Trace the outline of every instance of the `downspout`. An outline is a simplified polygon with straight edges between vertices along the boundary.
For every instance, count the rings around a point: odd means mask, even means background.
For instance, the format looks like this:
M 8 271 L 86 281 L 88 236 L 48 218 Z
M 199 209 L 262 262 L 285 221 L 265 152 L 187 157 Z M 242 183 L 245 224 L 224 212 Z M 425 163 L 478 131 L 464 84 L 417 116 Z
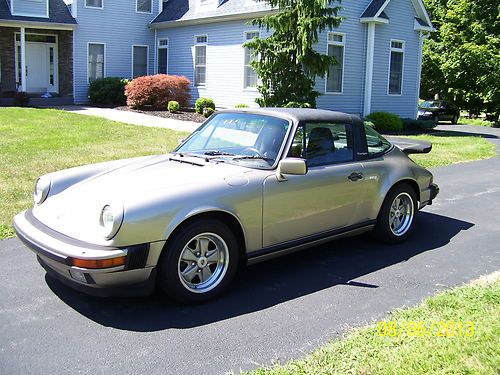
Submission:
M 157 33 L 157 29 L 155 29 L 154 32 L 154 74 L 158 74 L 158 50 Z
M 25 34 L 25 27 L 21 27 L 20 37 L 21 57 L 21 89 L 22 93 L 27 91 L 27 86 L 26 79 L 27 81 L 26 62 L 26 55 Z
M 363 115 L 366 116 L 370 114 L 371 112 L 373 73 L 374 54 L 375 32 L 375 22 L 370 22 L 367 24 L 368 26 L 367 47 L 366 56 L 365 86 L 364 98 Z

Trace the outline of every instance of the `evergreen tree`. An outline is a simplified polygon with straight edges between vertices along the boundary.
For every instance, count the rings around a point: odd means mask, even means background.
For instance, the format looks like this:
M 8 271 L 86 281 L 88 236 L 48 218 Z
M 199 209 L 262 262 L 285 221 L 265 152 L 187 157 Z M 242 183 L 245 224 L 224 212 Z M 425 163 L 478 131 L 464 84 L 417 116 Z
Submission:
M 340 0 L 264 0 L 271 6 L 279 10 L 250 22 L 273 33 L 266 39 L 257 38 L 244 44 L 253 51 L 255 59 L 251 64 L 259 76 L 260 82 L 257 88 L 262 96 L 255 101 L 261 106 L 283 106 L 290 102 L 306 103 L 315 108 L 316 98 L 321 94 L 314 90 L 315 78 L 326 74 L 330 65 L 336 63 L 335 58 L 319 53 L 313 47 L 318 41 L 319 33 L 339 26 L 342 18 L 338 16 Z

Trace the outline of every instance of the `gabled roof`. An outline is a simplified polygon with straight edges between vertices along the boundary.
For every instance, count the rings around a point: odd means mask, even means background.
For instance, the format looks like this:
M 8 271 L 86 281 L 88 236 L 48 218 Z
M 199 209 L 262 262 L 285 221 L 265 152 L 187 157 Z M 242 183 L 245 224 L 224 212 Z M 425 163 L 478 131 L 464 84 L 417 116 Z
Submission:
M 372 0 L 361 16 L 360 18 L 362 22 L 365 21 L 375 21 L 379 20 L 382 21 L 388 19 L 387 15 L 385 15 L 384 11 L 390 2 L 392 0 Z M 416 20 L 418 24 L 422 29 L 422 30 L 431 31 L 434 29 L 431 21 L 423 3 L 422 0 L 411 0 L 414 7 L 417 15 Z
M 172 22 L 187 21 L 202 20 L 227 16 L 251 14 L 258 12 L 267 11 L 272 9 L 264 2 L 257 2 L 253 3 L 248 0 L 224 0 L 220 2 L 218 6 L 211 8 L 208 6 L 197 10 L 197 0 L 168 0 L 164 5 L 163 11 L 150 23 L 154 25 L 165 22 Z
M 6 20 L 11 21 L 17 21 L 22 22 L 24 21 L 42 23 L 69 24 L 77 24 L 76 20 L 72 16 L 67 6 L 63 0 L 49 0 L 49 18 L 37 17 L 13 16 L 7 3 L 8 0 L 0 0 L 0 21 Z

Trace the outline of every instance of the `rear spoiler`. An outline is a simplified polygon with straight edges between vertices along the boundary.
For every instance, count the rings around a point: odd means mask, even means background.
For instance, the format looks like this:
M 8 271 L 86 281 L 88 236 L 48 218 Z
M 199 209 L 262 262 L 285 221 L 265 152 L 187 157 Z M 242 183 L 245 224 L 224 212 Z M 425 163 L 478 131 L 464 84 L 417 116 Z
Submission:
M 432 149 L 432 143 L 427 141 L 421 140 L 417 140 L 408 138 L 386 137 L 389 141 L 407 155 L 414 154 L 424 154 L 429 153 Z

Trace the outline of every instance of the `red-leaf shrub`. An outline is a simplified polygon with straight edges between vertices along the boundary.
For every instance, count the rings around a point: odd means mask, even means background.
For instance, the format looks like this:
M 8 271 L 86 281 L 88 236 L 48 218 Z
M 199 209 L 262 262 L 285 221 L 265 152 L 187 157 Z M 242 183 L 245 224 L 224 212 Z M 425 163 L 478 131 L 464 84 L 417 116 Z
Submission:
M 167 106 L 168 102 L 174 100 L 180 103 L 180 107 L 187 107 L 191 96 L 189 92 L 190 88 L 189 86 L 191 82 L 184 76 L 178 76 L 162 74 L 139 77 L 129 82 L 125 88 L 125 94 L 127 97 L 127 106 L 140 109 L 149 108 L 159 110 L 164 110 Z

